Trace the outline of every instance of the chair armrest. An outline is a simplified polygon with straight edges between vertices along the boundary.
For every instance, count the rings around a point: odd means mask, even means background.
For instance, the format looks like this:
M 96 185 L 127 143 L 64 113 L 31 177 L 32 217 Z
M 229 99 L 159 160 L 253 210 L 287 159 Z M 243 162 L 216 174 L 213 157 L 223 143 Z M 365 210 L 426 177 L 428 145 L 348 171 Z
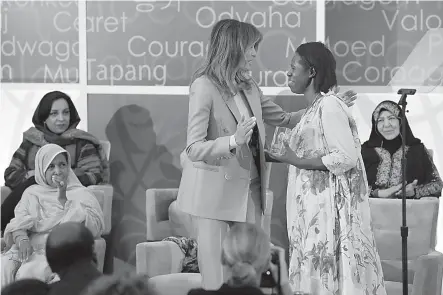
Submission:
M 147 234 L 146 239 L 149 241 L 159 241 L 165 238 L 173 235 L 173 231 L 169 222 L 169 214 L 168 212 L 170 204 L 177 199 L 178 189 L 147 189 L 146 192 L 146 216 Z
M 182 262 L 184 258 L 184 254 L 176 243 L 169 241 L 162 241 L 158 242 L 143 242 L 136 245 L 136 270 L 138 274 L 145 274 L 150 278 L 156 276 L 181 272 Z
M 442 290 L 443 268 L 443 254 L 437 251 L 434 251 L 426 255 L 421 256 L 417 258 L 412 291 L 412 295 L 432 295 L 441 294 Z
M 113 186 L 108 184 L 104 184 L 102 185 L 92 185 L 87 187 L 96 197 L 102 209 L 104 217 L 105 227 L 103 234 L 109 234 L 111 230 L 112 224 L 111 226 L 112 220 L 112 213 L 113 191 Z
M 4 201 L 9 195 L 12 191 L 9 187 L 5 186 L 2 186 L 1 189 L 1 203 L 2 205 Z

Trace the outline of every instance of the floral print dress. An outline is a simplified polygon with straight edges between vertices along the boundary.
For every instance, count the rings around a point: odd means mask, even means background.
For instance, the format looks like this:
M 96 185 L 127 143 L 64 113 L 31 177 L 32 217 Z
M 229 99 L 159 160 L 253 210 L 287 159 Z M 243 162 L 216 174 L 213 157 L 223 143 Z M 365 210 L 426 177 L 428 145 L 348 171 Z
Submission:
M 336 96 L 328 94 L 318 98 L 307 110 L 300 122 L 291 132 L 290 146 L 300 158 L 321 158 L 323 163 L 327 167 L 327 171 L 300 169 L 290 165 L 289 171 L 287 195 L 287 222 L 289 241 L 289 280 L 293 290 L 319 295 L 386 295 L 382 269 L 372 230 L 369 203 L 369 191 L 360 150 L 360 143 L 355 122 L 348 107 Z

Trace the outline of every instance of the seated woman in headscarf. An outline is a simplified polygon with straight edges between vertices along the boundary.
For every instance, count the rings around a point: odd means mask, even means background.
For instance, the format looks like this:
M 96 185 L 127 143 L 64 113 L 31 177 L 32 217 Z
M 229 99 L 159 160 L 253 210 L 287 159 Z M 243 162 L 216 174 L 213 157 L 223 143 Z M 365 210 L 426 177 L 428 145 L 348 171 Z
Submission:
M 32 121 L 35 126 L 24 132 L 22 142 L 19 148 L 14 154 L 11 162 L 4 175 L 6 186 L 13 190 L 1 206 L 1 232 L 14 216 L 14 209 L 20 200 L 25 189 L 31 185 L 35 184 L 34 173 L 34 159 L 38 149 L 48 143 L 56 144 L 66 149 L 70 155 L 72 160 L 71 167 L 77 177 L 84 186 L 99 184 L 109 182 L 109 165 L 104 151 L 98 139 L 89 133 L 76 128 L 80 121 L 78 113 L 70 97 L 65 93 L 58 91 L 52 91 L 43 96 L 33 115 Z
M 401 164 L 402 154 L 401 117 L 401 109 L 394 101 L 382 101 L 375 109 L 372 115 L 372 129 L 369 140 L 364 143 L 361 151 L 367 175 L 368 183 L 371 188 L 371 197 L 378 198 L 402 198 L 402 168 Z M 429 152 L 422 142 L 414 136 L 406 118 L 406 135 L 405 139 L 406 151 L 406 197 L 412 199 L 418 199 L 424 197 L 439 197 L 443 188 L 443 184 L 435 165 Z
M 104 227 L 104 219 L 102 210 L 95 196 L 85 187 L 81 183 L 70 167 L 71 163 L 70 155 L 66 150 L 55 144 L 47 144 L 38 150 L 35 159 L 35 179 L 37 184 L 33 185 L 26 189 L 20 201 L 15 209 L 15 216 L 6 227 L 4 237 L 6 244 L 6 250 L 1 256 L 1 283 L 2 287 L 12 282 L 16 279 L 33 278 L 48 282 L 54 278 L 45 256 L 45 248 L 47 236 L 52 229 L 59 224 L 66 222 L 82 222 L 91 231 L 95 238 L 102 234 Z

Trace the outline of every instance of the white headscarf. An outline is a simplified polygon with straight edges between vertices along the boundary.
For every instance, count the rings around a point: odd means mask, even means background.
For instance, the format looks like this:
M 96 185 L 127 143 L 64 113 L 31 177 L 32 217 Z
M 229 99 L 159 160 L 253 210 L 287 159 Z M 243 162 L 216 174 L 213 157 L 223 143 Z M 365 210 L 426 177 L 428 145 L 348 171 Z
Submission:
M 69 153 L 64 149 L 58 145 L 54 144 L 47 144 L 40 148 L 37 153 L 35 157 L 35 179 L 37 184 L 46 189 L 49 190 L 48 193 L 54 192 L 58 192 L 58 189 L 51 186 L 47 183 L 46 179 L 45 174 L 49 166 L 57 155 L 61 154 L 65 154 L 67 158 L 67 162 L 69 169 L 69 174 L 67 180 L 67 191 L 84 187 L 80 182 L 75 174 L 71 168 L 71 158 Z
M 47 144 L 40 148 L 37 153 L 35 159 L 35 179 L 37 184 L 28 187 L 23 194 L 21 199 L 14 211 L 15 216 L 6 227 L 4 235 L 6 243 L 11 244 L 12 240 L 12 233 L 18 230 L 24 230 L 33 233 L 47 233 L 53 229 L 53 227 L 61 223 L 70 221 L 79 222 L 84 222 L 86 226 L 90 229 L 94 236 L 100 236 L 104 228 L 104 219 L 102 210 L 98 201 L 91 191 L 82 185 L 74 173 L 69 167 L 69 174 L 67 180 L 67 186 L 66 195 L 67 201 L 64 206 L 58 201 L 59 193 L 59 189 L 51 186 L 46 182 L 45 173 L 49 166 L 57 155 L 64 153 L 67 155 L 68 168 L 71 163 L 70 155 L 66 150 L 59 146 L 54 144 Z

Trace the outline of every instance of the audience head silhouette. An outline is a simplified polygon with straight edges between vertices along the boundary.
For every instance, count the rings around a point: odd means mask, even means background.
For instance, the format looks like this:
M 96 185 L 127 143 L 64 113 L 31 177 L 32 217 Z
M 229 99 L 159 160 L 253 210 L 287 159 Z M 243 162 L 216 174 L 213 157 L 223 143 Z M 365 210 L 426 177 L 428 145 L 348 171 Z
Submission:
M 121 275 L 103 276 L 91 283 L 84 291 L 82 295 L 150 295 L 147 282 L 148 278 L 143 275 L 132 274 L 128 273 L 129 274 Z
M 270 266 L 270 257 L 271 251 L 269 238 L 262 229 L 252 224 L 244 223 L 234 225 L 224 240 L 222 250 L 222 264 L 228 269 L 229 277 L 227 284 L 231 286 L 247 286 L 260 287 L 261 274 Z
M 1 295 L 47 295 L 50 289 L 48 284 L 36 279 L 23 279 L 14 282 L 8 285 L 1 290 Z
M 96 259 L 94 249 L 94 238 L 90 230 L 81 223 L 71 222 L 67 222 L 59 225 L 52 230 L 48 237 L 46 247 L 46 254 L 48 263 L 52 271 L 60 275 L 60 273 L 77 263 L 84 262 L 96 262 Z

